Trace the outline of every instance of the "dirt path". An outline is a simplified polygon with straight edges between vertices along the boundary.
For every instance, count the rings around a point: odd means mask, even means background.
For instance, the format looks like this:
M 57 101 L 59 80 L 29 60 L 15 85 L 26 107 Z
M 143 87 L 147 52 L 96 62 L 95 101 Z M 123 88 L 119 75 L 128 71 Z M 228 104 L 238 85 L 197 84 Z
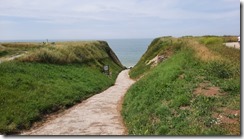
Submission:
M 42 126 L 23 133 L 20 135 L 121 135 L 126 134 L 126 130 L 123 124 L 122 119 L 120 113 L 120 109 L 121 101 L 128 88 L 135 82 L 129 78 L 128 73 L 129 70 L 123 70 L 119 75 L 116 81 L 115 85 L 109 88 L 103 92 L 94 96 L 64 112 L 59 114 L 56 118 L 46 122 Z
M 230 43 L 226 43 L 224 44 L 228 47 L 233 47 L 237 49 L 240 49 L 240 44 L 237 42 L 228 42 Z
M 9 61 L 10 61 L 20 57 L 24 55 L 25 54 L 19 54 L 17 55 L 9 57 L 1 58 L 0 59 L 0 65 L 2 62 Z

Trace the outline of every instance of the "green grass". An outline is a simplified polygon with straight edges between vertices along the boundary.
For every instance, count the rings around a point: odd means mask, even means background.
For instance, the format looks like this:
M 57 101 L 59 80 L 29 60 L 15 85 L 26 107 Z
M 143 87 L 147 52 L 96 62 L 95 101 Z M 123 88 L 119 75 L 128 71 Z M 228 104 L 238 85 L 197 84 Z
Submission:
M 163 55 L 168 57 L 173 54 L 170 53 L 176 51 L 178 51 L 181 47 L 179 46 L 183 46 L 185 45 L 183 41 L 181 39 L 177 39 L 170 37 L 167 36 L 167 37 L 158 38 L 154 39 L 150 45 L 147 50 L 140 59 L 138 63 L 132 69 L 130 72 L 130 77 L 134 79 L 138 78 L 149 71 L 150 71 L 151 67 L 151 65 L 147 65 L 146 63 L 158 55 Z
M 82 101 L 95 94 L 99 93 L 114 84 L 116 77 L 123 68 L 118 60 L 110 48 L 106 44 L 105 42 L 79 42 L 77 45 L 68 45 L 64 44 L 58 48 L 51 48 L 51 46 L 46 46 L 40 49 L 29 53 L 26 56 L 15 61 L 5 62 L 0 64 L 0 112 L 0 133 L 5 134 L 14 134 L 19 132 L 23 129 L 29 129 L 33 123 L 42 119 L 45 115 L 56 111 L 65 109 L 70 107 L 77 103 Z M 75 53 L 75 56 L 85 54 L 86 60 L 79 59 L 74 60 L 68 56 Z M 112 75 L 107 75 L 103 73 L 103 65 L 109 65 Z M 51 53 L 44 54 L 42 49 L 45 49 Z M 32 60 L 37 57 L 41 59 L 38 60 Z M 58 59 L 62 59 L 64 61 L 58 61 Z M 61 56 L 57 55 L 61 52 Z
M 240 109 L 240 61 L 239 56 L 234 56 L 240 54 L 238 51 L 232 48 L 230 53 L 222 54 L 223 51 L 230 51 L 230 48 L 222 47 L 221 42 L 215 43 L 216 42 L 208 43 L 207 48 L 211 50 L 211 52 L 219 53 L 223 59 L 220 61 L 216 60 L 210 61 L 203 61 L 196 56 L 196 50 L 190 46 L 190 41 L 197 41 L 197 38 L 184 39 L 180 38 L 182 48 L 173 49 L 178 45 L 172 45 L 173 55 L 165 61 L 145 72 L 138 71 L 136 66 L 132 74 L 136 73 L 141 73 L 138 75 L 146 75 L 142 78 L 129 89 L 124 99 L 122 114 L 130 135 L 240 135 L 240 123 L 231 128 L 228 128 L 229 124 L 214 124 L 213 121 L 217 120 L 212 115 L 217 112 L 221 111 L 220 108 L 226 108 L 236 110 Z M 225 92 L 224 95 L 217 97 L 209 97 L 202 95 L 195 95 L 193 92 L 200 84 L 207 81 L 212 86 L 217 86 L 221 88 L 220 92 Z M 153 55 L 148 51 L 142 56 Z M 209 48 L 211 47 L 218 47 L 219 51 Z M 145 66 L 141 60 L 141 65 L 136 65 L 141 67 Z M 169 47 L 169 45 L 163 45 L 162 43 L 161 47 Z M 208 40 L 204 42 L 212 42 Z
M 8 55 L 8 52 L 4 50 L 3 50 L 1 51 L 0 52 L 0 57 L 2 57 Z

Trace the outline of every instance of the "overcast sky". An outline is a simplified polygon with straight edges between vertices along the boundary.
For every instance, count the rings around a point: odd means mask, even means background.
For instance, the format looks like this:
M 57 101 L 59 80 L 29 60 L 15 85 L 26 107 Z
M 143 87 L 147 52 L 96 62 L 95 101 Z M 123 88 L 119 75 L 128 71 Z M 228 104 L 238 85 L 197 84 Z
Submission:
M 153 38 L 168 35 L 177 37 L 187 35 L 240 35 L 240 0 L 0 0 L 0 40 L 43 39 L 99 39 L 122 38 Z

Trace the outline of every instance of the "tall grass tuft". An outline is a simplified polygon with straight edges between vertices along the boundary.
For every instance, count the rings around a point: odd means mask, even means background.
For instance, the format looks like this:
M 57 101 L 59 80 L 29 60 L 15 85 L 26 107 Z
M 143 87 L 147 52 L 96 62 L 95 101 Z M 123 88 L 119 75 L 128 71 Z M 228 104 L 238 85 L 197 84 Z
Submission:
M 62 64 L 81 63 L 79 64 L 88 63 L 99 63 L 100 60 L 111 58 L 116 64 L 122 67 L 122 65 L 113 51 L 109 47 L 107 43 L 106 42 L 98 41 L 93 41 L 91 42 L 73 42 L 67 43 L 69 42 L 63 43 L 57 43 L 57 45 L 53 46 L 46 46 L 40 49 L 34 51 L 24 57 L 20 57 L 19 61 L 26 62 L 38 62 L 45 63 L 58 64 Z

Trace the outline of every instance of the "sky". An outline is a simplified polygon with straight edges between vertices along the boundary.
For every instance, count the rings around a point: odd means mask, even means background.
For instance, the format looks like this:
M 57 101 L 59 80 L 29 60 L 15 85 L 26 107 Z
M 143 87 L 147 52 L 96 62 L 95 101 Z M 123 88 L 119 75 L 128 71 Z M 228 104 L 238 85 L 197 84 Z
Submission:
M 178 37 L 188 35 L 198 36 L 205 35 L 240 35 L 240 0 L 0 0 L 0 40 L 18 40 L 63 39 L 105 39 L 128 38 L 154 38 L 162 36 L 173 36 Z

